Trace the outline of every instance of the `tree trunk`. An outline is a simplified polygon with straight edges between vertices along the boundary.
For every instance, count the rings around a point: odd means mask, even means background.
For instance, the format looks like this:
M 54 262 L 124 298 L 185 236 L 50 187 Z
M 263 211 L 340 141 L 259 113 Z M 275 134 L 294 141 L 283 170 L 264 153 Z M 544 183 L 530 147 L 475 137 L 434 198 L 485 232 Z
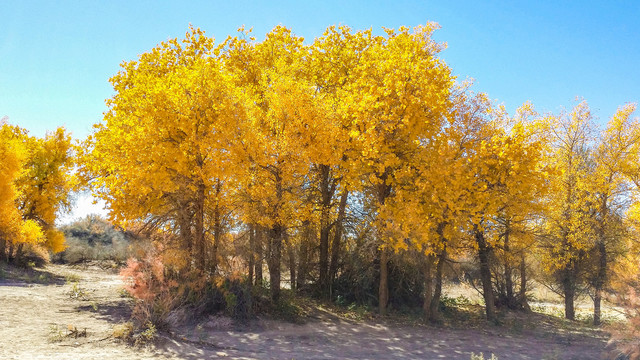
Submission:
M 214 211 L 214 236 L 213 243 L 211 251 L 211 262 L 210 266 L 212 274 L 215 274 L 218 264 L 218 250 L 221 240 L 223 234 L 221 222 L 221 217 L 220 210 L 217 204 Z
M 324 297 L 328 297 L 329 293 L 329 239 L 330 231 L 332 226 L 331 221 L 331 203 L 335 189 L 335 181 L 331 182 L 330 169 L 329 165 L 319 165 L 321 203 L 320 234 L 320 238 L 319 277 L 319 287 Z
M 607 204 L 608 200 L 608 196 L 603 196 L 600 203 L 598 225 L 598 240 L 596 246 L 598 254 L 598 268 L 595 281 L 594 312 L 594 325 L 601 325 L 601 308 L 602 294 L 607 276 L 607 255 L 606 240 L 605 236 L 606 232 L 606 220 L 608 213 L 608 208 Z
M 511 308 L 515 308 L 517 302 L 514 296 L 511 261 L 510 251 L 510 242 L 509 235 L 510 237 L 509 220 L 506 224 L 506 229 L 504 237 L 504 273 L 505 281 L 506 303 L 507 307 Z
M 254 279 L 255 257 L 255 231 L 254 226 L 250 224 L 248 227 L 249 244 L 248 265 L 248 278 L 249 284 L 254 284 Z
M 181 208 L 178 214 L 178 220 L 179 232 L 182 243 L 183 248 L 187 252 L 189 260 L 188 263 L 189 263 L 188 267 L 192 269 L 193 265 L 192 261 L 193 257 L 190 257 L 194 254 L 193 245 L 193 237 L 191 229 L 192 220 L 188 206 L 188 204 L 181 204 Z
M 333 240 L 331 246 L 331 258 L 329 270 L 330 294 L 330 298 L 332 295 L 333 283 L 337 274 L 338 263 L 339 259 L 340 247 L 341 240 L 344 228 L 344 221 L 348 196 L 348 190 L 343 190 L 340 200 L 337 218 L 335 228 Z
M 423 314 L 426 321 L 432 321 L 432 306 L 431 306 L 433 298 L 433 280 L 432 269 L 435 259 L 433 255 L 429 255 L 426 259 L 424 266 L 424 287 L 425 295 L 423 305 Z
M 268 263 L 270 282 L 270 286 L 271 300 L 274 302 L 278 302 L 280 298 L 281 288 L 281 273 L 280 269 L 283 237 L 284 229 L 282 225 L 278 224 L 274 224 L 270 231 L 270 254 Z
M 378 239 L 381 245 L 380 262 L 379 302 L 379 313 L 382 315 L 386 315 L 387 306 L 389 301 L 388 274 L 388 250 L 386 246 L 386 236 L 384 236 L 384 229 L 378 225 L 377 233 Z M 388 167 L 383 174 L 377 174 L 379 182 L 376 186 L 376 196 L 380 207 L 384 206 L 386 200 L 391 194 L 392 187 L 386 183 L 390 171 Z
M 595 283 L 594 310 L 594 325 L 601 325 L 601 308 L 602 294 L 606 280 L 607 257 L 606 250 L 606 245 L 604 241 L 600 241 L 597 245 L 598 251 L 599 261 L 597 277 Z
M 263 262 L 264 254 L 263 250 L 264 240 L 264 229 L 260 226 L 256 225 L 254 230 L 255 234 L 255 285 L 259 286 L 263 286 Z
M 523 309 L 527 311 L 531 311 L 528 303 L 526 294 L 527 288 L 526 265 L 524 249 L 521 254 L 520 271 L 520 279 L 519 300 L 520 304 Z
M 380 271 L 379 294 L 379 313 L 382 315 L 386 315 L 389 298 L 388 277 L 388 250 L 386 247 L 382 247 L 380 255 Z
M 298 262 L 298 267 L 296 284 L 296 288 L 299 289 L 304 288 L 306 284 L 306 280 L 308 269 L 309 245 L 311 241 L 310 237 L 312 232 L 311 227 L 311 222 L 308 220 L 304 220 L 302 224 L 302 237 L 300 246 L 300 250 Z
M 16 252 L 14 259 L 15 262 L 21 263 L 23 252 L 24 247 L 24 243 L 20 243 L 17 245 Z
M 197 187 L 195 215 L 195 238 L 197 254 L 196 258 L 197 260 L 197 268 L 202 271 L 206 270 L 205 269 L 206 261 L 205 253 L 206 255 L 205 233 L 204 228 L 204 210 L 205 192 L 205 188 L 204 183 L 200 182 Z
M 563 283 L 562 281 L 564 297 L 565 305 L 565 318 L 572 320 L 575 320 L 574 297 L 575 299 L 575 283 L 573 275 L 573 264 L 569 264 L 567 268 L 563 270 Z
M 442 291 L 442 282 L 444 267 L 446 260 L 447 254 L 446 245 L 438 256 L 438 260 L 436 268 L 435 281 L 435 285 L 433 295 L 430 306 L 431 321 L 437 322 L 440 321 L 440 314 L 439 310 Z
M 13 249 L 13 242 L 11 241 L 9 241 L 9 244 L 7 254 L 7 262 L 13 262 L 14 258 Z
M 294 247 L 291 243 L 287 236 L 285 236 L 289 260 L 290 280 L 290 286 L 291 290 L 295 292 L 296 288 L 297 288 L 296 283 L 296 270 L 295 249 Z
M 495 321 L 496 319 L 494 297 L 492 285 L 492 279 L 490 267 L 490 256 L 491 250 L 484 237 L 484 233 L 476 227 L 474 229 L 476 242 L 478 246 L 478 255 L 480 262 L 480 273 L 483 290 L 483 295 L 485 302 L 485 306 L 486 316 L 488 321 Z
M 6 241 L 4 237 L 0 237 L 0 260 L 4 260 L 7 259 L 6 254 Z

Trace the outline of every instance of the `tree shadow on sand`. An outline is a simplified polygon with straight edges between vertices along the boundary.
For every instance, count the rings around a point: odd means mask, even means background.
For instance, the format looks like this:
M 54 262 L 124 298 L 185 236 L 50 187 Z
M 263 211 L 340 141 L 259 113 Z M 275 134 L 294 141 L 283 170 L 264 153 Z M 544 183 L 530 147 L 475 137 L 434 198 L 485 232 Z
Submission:
M 64 277 L 53 273 L 44 268 L 27 268 L 8 264 L 0 262 L 0 286 L 19 286 L 24 287 L 36 284 L 39 285 L 61 285 L 65 284 L 66 280 Z

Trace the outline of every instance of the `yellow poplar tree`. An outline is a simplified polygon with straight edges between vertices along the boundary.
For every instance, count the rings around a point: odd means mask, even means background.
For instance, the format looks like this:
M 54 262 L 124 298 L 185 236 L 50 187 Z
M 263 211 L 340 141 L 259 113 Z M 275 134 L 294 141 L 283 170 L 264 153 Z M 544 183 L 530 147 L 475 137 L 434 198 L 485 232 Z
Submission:
M 438 25 L 433 23 L 411 29 L 403 27 L 397 30 L 385 29 L 386 36 L 366 37 L 368 44 L 363 49 L 358 63 L 354 69 L 355 80 L 345 88 L 345 101 L 351 104 L 350 113 L 352 120 L 350 134 L 356 144 L 354 150 L 355 154 L 349 155 L 350 171 L 358 176 L 362 186 L 371 189 L 369 193 L 375 200 L 378 215 L 376 220 L 377 236 L 381 248 L 380 258 L 379 311 L 384 315 L 389 300 L 388 279 L 388 248 L 395 241 L 385 229 L 392 227 L 391 220 L 384 217 L 387 200 L 393 196 L 396 172 L 409 162 L 422 144 L 431 141 L 440 130 L 450 106 L 449 95 L 453 80 L 448 66 L 436 56 L 443 46 L 432 40 L 431 35 Z
M 321 97 L 317 96 L 314 86 L 305 79 L 303 65 L 304 56 L 309 50 L 302 44 L 303 39 L 294 35 L 289 29 L 279 26 L 269 32 L 263 42 L 257 43 L 252 39 L 238 38 L 230 39 L 224 61 L 234 73 L 237 85 L 247 96 L 246 102 L 247 116 L 239 123 L 240 135 L 236 137 L 232 150 L 238 166 L 239 192 L 242 200 L 243 220 L 249 224 L 255 224 L 267 230 L 267 255 L 270 278 L 271 297 L 273 301 L 279 301 L 281 276 L 280 272 L 283 244 L 287 240 L 289 228 L 310 216 L 311 209 L 303 202 L 303 189 L 313 158 L 328 157 L 329 147 L 319 146 L 327 135 L 327 128 L 323 126 L 327 115 Z
M 594 249 L 595 257 L 594 262 L 596 266 L 591 276 L 594 293 L 594 324 L 599 326 L 601 317 L 601 304 L 603 292 L 611 280 L 610 269 L 620 255 L 619 247 L 624 247 L 625 238 L 621 236 L 625 231 L 620 231 L 622 208 L 627 205 L 628 199 L 632 197 L 629 179 L 626 175 L 635 167 L 640 156 L 640 121 L 631 117 L 636 108 L 635 104 L 629 104 L 618 109 L 609 122 L 606 128 L 602 133 L 598 146 L 593 153 L 594 171 L 589 178 L 590 190 L 594 199 L 594 223 L 595 240 Z
M 95 133 L 88 139 L 88 150 L 83 166 L 85 177 L 90 180 L 96 194 L 107 201 L 113 219 L 120 222 L 142 221 L 149 227 L 170 226 L 181 240 L 181 246 L 194 260 L 197 269 L 215 272 L 217 265 L 217 250 L 223 236 L 223 217 L 228 216 L 230 190 L 227 185 L 232 172 L 227 148 L 229 136 L 233 136 L 236 116 L 241 110 L 233 94 L 234 88 L 217 55 L 221 49 L 199 29 L 190 28 L 183 40 L 174 39 L 160 44 L 134 61 L 123 63 L 121 71 L 111 79 L 116 94 L 107 102 L 109 107 L 102 123 L 96 125 Z M 209 239 L 208 234 L 213 234 L 213 240 Z
M 592 225 L 591 208 L 593 201 L 590 191 L 588 174 L 593 171 L 588 159 L 589 150 L 593 141 L 591 113 L 587 103 L 582 101 L 568 114 L 548 117 L 547 121 L 555 125 L 550 132 L 552 148 L 548 161 L 549 165 L 554 167 L 555 176 L 551 177 L 549 183 L 549 193 L 545 200 L 544 214 L 546 219 L 544 234 L 540 245 L 543 250 L 543 262 L 545 269 L 556 277 L 564 297 L 566 318 L 575 319 L 574 302 L 577 288 L 581 280 L 580 268 L 584 262 L 587 251 L 595 236 Z

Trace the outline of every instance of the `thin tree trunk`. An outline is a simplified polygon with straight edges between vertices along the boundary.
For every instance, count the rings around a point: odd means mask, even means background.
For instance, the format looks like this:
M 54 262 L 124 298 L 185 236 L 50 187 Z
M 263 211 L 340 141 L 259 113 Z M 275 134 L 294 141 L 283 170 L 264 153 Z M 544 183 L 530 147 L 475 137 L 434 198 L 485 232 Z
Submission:
M 505 281 L 506 303 L 507 307 L 512 308 L 516 307 L 516 300 L 514 296 L 514 290 L 512 274 L 510 247 L 510 238 L 509 220 L 506 224 L 506 229 L 504 237 L 504 273 Z
M 425 295 L 423 305 L 423 314 L 426 321 L 432 321 L 432 307 L 431 307 L 433 296 L 433 280 L 432 269 L 435 258 L 433 255 L 428 255 L 424 264 L 424 287 Z
M 525 254 L 524 249 L 521 253 L 520 272 L 520 279 L 519 300 L 520 304 L 525 311 L 531 311 L 528 303 L 526 294 L 527 288 L 526 264 Z
M 255 257 L 255 231 L 254 226 L 250 224 L 248 227 L 249 243 L 248 266 L 248 278 L 249 284 L 254 284 L 254 279 Z
M 319 284 L 320 290 L 324 297 L 329 297 L 329 239 L 330 231 L 332 226 L 331 221 L 331 203 L 335 189 L 335 181 L 331 182 L 330 169 L 329 165 L 319 165 L 321 203 L 320 233 Z
M 256 225 L 255 230 L 255 254 L 256 258 L 255 263 L 255 285 L 259 286 L 263 286 L 263 263 L 264 253 L 263 249 L 264 241 L 264 231 L 262 227 Z
M 223 232 L 222 230 L 221 217 L 220 210 L 217 204 L 214 211 L 214 239 L 211 251 L 211 262 L 210 266 L 212 274 L 216 273 L 218 262 L 218 249 L 220 245 Z
M 197 268 L 202 271 L 206 270 L 205 269 L 206 261 L 205 253 L 206 255 L 205 233 L 204 228 L 204 209 L 205 191 L 205 187 L 202 182 L 198 184 L 197 191 L 196 201 L 195 228 L 195 239 L 197 250 Z
M 477 225 L 474 230 L 475 234 L 475 239 L 478 246 L 478 255 L 480 262 L 480 273 L 483 290 L 483 295 L 485 302 L 485 308 L 486 316 L 488 321 L 494 321 L 496 320 L 494 296 L 492 285 L 492 279 L 490 267 L 490 254 L 491 250 L 484 237 L 484 233 L 477 228 Z
M 289 260 L 290 280 L 290 284 L 291 290 L 295 292 L 296 288 L 297 288 L 296 283 L 296 268 L 295 249 L 291 242 L 285 234 L 285 242 L 287 246 L 287 248 Z
M 387 307 L 389 300 L 388 271 L 388 250 L 385 243 L 386 241 L 384 234 L 384 229 L 379 227 L 377 231 L 378 240 L 381 244 L 380 263 L 379 301 L 379 313 L 382 315 L 386 315 Z M 379 206 L 384 206 L 386 200 L 391 194 L 392 187 L 386 183 L 386 181 L 389 175 L 389 169 L 387 168 L 384 173 L 377 175 L 378 179 L 380 182 L 376 187 L 376 193 Z
M 341 195 L 338 212 L 335 228 L 333 240 L 331 246 L 331 258 L 329 270 L 329 281 L 331 286 L 330 291 L 330 296 L 332 296 L 333 283 L 337 274 L 338 265 L 340 250 L 341 246 L 340 245 L 342 236 L 344 229 L 344 220 L 346 211 L 346 207 L 348 198 L 348 190 L 343 190 Z
M 306 284 L 306 277 L 308 269 L 307 267 L 308 259 L 308 249 L 310 241 L 311 231 L 311 226 L 309 220 L 305 220 L 302 225 L 303 231 L 303 235 L 301 240 L 299 257 L 298 264 L 297 278 L 296 283 L 296 288 L 299 289 L 303 288 Z
M 606 273 L 607 261 L 606 246 L 603 240 L 597 243 L 599 259 L 599 265 L 598 272 L 595 284 L 594 309 L 594 325 L 601 325 L 601 308 L 602 294 L 604 286 L 606 279 Z
M 594 325 L 601 325 L 601 310 L 602 294 L 607 276 L 607 254 L 605 232 L 606 220 L 608 212 L 608 208 L 607 204 L 608 200 L 608 196 L 603 196 L 600 204 L 598 224 L 598 240 L 596 246 L 598 253 L 598 268 L 595 281 L 594 312 Z

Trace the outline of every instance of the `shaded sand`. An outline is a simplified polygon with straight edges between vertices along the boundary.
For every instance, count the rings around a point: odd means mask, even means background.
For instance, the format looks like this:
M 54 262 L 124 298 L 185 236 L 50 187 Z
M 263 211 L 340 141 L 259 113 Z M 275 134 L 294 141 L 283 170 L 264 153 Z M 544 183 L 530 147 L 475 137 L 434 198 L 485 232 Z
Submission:
M 0 280 L 0 359 L 208 359 L 213 358 L 246 359 L 470 359 L 470 353 L 484 353 L 486 359 L 493 353 L 500 359 L 609 359 L 606 347 L 606 333 L 568 324 L 563 327 L 541 315 L 533 315 L 512 319 L 509 326 L 495 327 L 487 326 L 481 329 L 458 329 L 421 326 L 396 326 L 383 321 L 354 322 L 320 310 L 304 324 L 300 325 L 270 320 L 255 320 L 248 324 L 235 324 L 228 318 L 213 316 L 191 325 L 176 328 L 171 335 L 163 335 L 155 347 L 137 348 L 121 343 L 111 337 L 114 326 L 125 321 L 128 316 L 127 299 L 120 297 L 121 281 L 116 273 L 95 267 L 84 268 L 55 265 L 50 265 L 46 269 L 34 272 L 25 281 L 12 279 L 11 273 L 5 280 Z M 69 336 L 69 328 L 78 330 L 81 337 Z M 535 326 L 529 326 L 528 322 L 535 322 Z

